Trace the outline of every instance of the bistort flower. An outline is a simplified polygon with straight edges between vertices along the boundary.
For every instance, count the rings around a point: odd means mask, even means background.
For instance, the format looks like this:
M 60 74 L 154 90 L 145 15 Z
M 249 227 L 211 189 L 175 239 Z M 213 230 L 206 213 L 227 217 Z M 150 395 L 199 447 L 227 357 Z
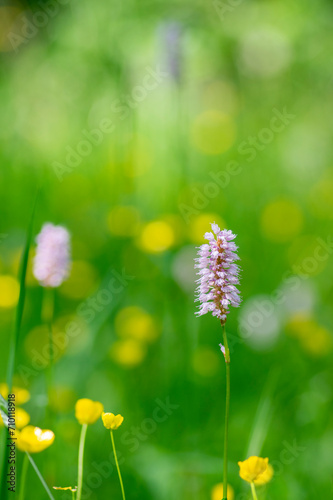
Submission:
M 222 325 L 225 324 L 229 310 L 229 306 L 238 307 L 241 301 L 237 287 L 239 283 L 239 266 L 235 263 L 239 258 L 236 252 L 238 248 L 233 241 L 236 236 L 229 230 L 221 230 L 217 224 L 211 224 L 213 232 L 207 232 L 204 237 L 209 242 L 200 246 L 198 250 L 199 257 L 195 259 L 196 261 L 195 267 L 199 269 L 198 274 L 200 277 L 197 281 L 199 284 L 197 290 L 197 299 L 201 304 L 197 315 L 202 315 L 210 312 L 221 320 Z
M 106 429 L 113 430 L 117 430 L 123 422 L 124 420 L 124 416 L 123 418 L 120 414 L 116 415 L 112 414 L 114 413 L 103 413 L 102 416 L 103 423 Z
M 23 431 L 15 431 L 15 437 L 17 438 L 16 445 L 18 449 L 24 452 L 33 453 L 37 453 L 42 451 L 49 447 L 53 442 L 55 437 L 54 433 L 50 430 L 43 430 L 37 427 L 29 425 L 21 430 Z
M 238 462 L 240 469 L 239 474 L 242 479 L 250 483 L 254 483 L 256 485 L 262 485 L 268 483 L 272 479 L 274 472 L 272 466 L 268 463 L 270 459 L 266 458 L 262 458 L 255 456 L 251 456 L 246 460 L 242 462 Z
M 75 415 L 78 421 L 81 425 L 85 424 L 89 425 L 95 423 L 101 415 L 104 409 L 102 403 L 93 401 L 87 398 L 84 398 L 77 401 L 75 407 Z
M 70 235 L 67 229 L 61 226 L 56 226 L 50 223 L 45 223 L 42 228 L 36 239 L 37 243 L 36 255 L 34 261 L 33 274 L 42 286 L 55 288 L 59 286 L 68 278 L 70 270 Z

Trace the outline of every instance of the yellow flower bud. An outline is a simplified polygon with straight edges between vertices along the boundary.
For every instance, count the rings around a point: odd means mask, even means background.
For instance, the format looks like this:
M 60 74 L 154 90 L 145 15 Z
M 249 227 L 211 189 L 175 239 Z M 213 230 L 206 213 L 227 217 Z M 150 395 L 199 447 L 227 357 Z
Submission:
M 15 423 L 16 429 L 21 429 L 25 427 L 29 424 L 30 420 L 30 416 L 24 409 L 20 408 L 16 408 L 15 415 Z
M 271 480 L 273 476 L 273 470 L 272 466 L 268 464 L 269 458 L 263 458 L 252 456 L 246 460 L 242 462 L 238 462 L 240 469 L 239 476 L 244 480 L 250 483 L 253 483 L 257 485 L 261 485 L 265 484 Z
M 99 402 L 95 402 L 89 399 L 85 398 L 77 401 L 75 408 L 75 415 L 77 419 L 80 424 L 92 424 L 96 422 L 101 415 L 103 411 L 103 405 Z
M 13 386 L 12 389 L 11 394 L 15 394 L 15 403 L 16 405 L 20 405 L 25 403 L 30 399 L 30 395 L 29 391 L 23 388 Z M 3 397 L 3 398 L 7 400 L 9 392 L 8 386 L 6 383 L 2 383 L 1 385 L 0 383 L 0 393 Z
M 103 413 L 102 416 L 103 423 L 106 429 L 113 430 L 115 430 L 119 428 L 125 418 L 120 415 L 121 414 L 115 415 L 112 413 Z
M 15 431 L 15 437 L 17 438 L 16 445 L 19 450 L 25 452 L 33 453 L 37 453 L 42 451 L 49 447 L 53 442 L 55 437 L 54 433 L 50 430 L 43 430 L 37 427 L 29 425 L 20 431 Z

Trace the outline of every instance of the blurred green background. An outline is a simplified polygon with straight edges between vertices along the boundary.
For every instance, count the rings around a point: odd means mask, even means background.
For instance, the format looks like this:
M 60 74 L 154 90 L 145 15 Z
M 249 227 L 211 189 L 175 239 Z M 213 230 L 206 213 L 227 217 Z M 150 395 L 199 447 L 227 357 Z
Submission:
M 52 402 L 55 443 L 35 459 L 50 486 L 75 485 L 79 426 L 74 417 L 74 402 L 82 396 L 102 401 L 107 411 L 120 412 L 126 419 L 116 435 L 128 500 L 219 499 L 210 492 L 222 479 L 225 367 L 218 345 L 222 341 L 220 323 L 211 316 L 195 318 L 193 257 L 212 221 L 236 233 L 242 269 L 242 307 L 230 313 L 226 327 L 232 342 L 232 393 L 230 439 L 230 481 L 237 500 L 249 498 L 249 486 L 239 478 L 237 462 L 254 453 L 269 458 L 277 473 L 272 483 L 258 491 L 259 499 L 291 498 L 301 500 L 332 497 L 333 402 L 332 397 L 332 247 L 333 189 L 331 133 L 332 127 L 332 3 L 326 0 L 188 2 L 106 1 L 52 0 L 48 2 L 2 3 L 0 9 L 0 142 L 1 250 L 0 269 L 0 381 L 5 381 L 10 337 L 18 295 L 18 268 L 37 185 L 42 185 L 34 226 L 34 238 L 46 221 L 66 226 L 72 234 L 72 275 L 56 292 L 55 328 L 62 339 L 71 320 L 80 325 L 80 334 L 58 349 Z M 42 320 L 43 291 L 31 274 L 34 248 L 30 257 L 25 308 L 15 383 L 30 390 L 31 400 L 24 405 L 34 425 L 47 426 L 45 370 L 36 368 L 47 343 L 47 332 Z M 109 436 L 100 421 L 88 429 L 83 499 L 121 498 L 116 473 L 101 473 L 111 454 Z M 31 468 L 26 499 L 43 500 L 46 495 Z M 125 276 L 107 304 L 103 304 L 103 292 L 116 273 Z M 174 405 L 164 421 L 155 422 L 157 400 Z M 54 492 L 55 498 L 71 498 L 67 492 Z M 23 454 L 17 455 L 17 483 Z

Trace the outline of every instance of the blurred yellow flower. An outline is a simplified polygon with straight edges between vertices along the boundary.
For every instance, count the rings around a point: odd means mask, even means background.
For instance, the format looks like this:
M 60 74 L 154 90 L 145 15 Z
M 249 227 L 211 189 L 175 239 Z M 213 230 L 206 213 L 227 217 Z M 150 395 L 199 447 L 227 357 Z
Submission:
M 76 395 L 74 390 L 72 388 L 64 386 L 56 386 L 51 389 L 50 394 L 50 404 L 53 409 L 57 412 L 66 412 L 70 410 L 73 406 L 76 399 Z
M 30 398 L 30 394 L 28 390 L 15 386 L 13 386 L 12 389 L 11 393 L 15 395 L 15 403 L 16 405 L 20 405 L 26 403 Z M 9 392 L 8 390 L 8 386 L 6 383 L 2 383 L 1 385 L 0 383 L 0 393 L 3 397 L 5 399 L 9 398 L 8 397 Z
M 113 430 L 115 430 L 119 428 L 123 422 L 124 420 L 124 416 L 123 418 L 120 414 L 116 415 L 112 414 L 114 413 L 102 413 L 102 417 L 103 423 L 106 429 Z
M 134 367 L 140 364 L 144 359 L 147 353 L 147 349 L 145 345 L 138 341 L 134 339 L 128 339 L 115 342 L 111 347 L 109 353 L 111 358 L 115 360 L 117 363 L 129 368 Z
M 18 283 L 17 279 L 12 276 L 8 275 L 0 275 L 0 307 L 5 308 L 12 308 L 16 306 L 18 301 L 20 289 L 19 283 Z
M 124 162 L 122 168 L 125 175 L 131 178 L 139 177 L 147 173 L 152 166 L 153 158 L 153 154 L 151 142 L 151 139 L 143 135 L 139 134 L 135 134 L 130 137 L 127 146 L 127 154 L 125 155 Z
M 143 250 L 149 253 L 159 253 L 164 251 L 170 248 L 174 244 L 175 240 L 175 236 L 174 231 L 171 225 L 164 221 L 160 220 L 156 220 L 146 224 L 142 231 L 140 239 L 140 245 Z
M 333 345 L 333 338 L 331 332 L 324 327 L 318 324 L 313 317 L 306 313 L 296 313 L 288 320 L 286 331 L 289 335 L 296 337 L 300 342 L 303 349 L 313 356 L 318 357 L 328 355 L 332 351 Z
M 264 209 L 261 216 L 261 225 L 264 236 L 269 240 L 279 243 L 287 242 L 291 240 L 300 233 L 303 225 L 303 215 L 299 206 L 292 200 L 282 198 L 270 202 Z
M 212 488 L 211 495 L 211 500 L 222 500 L 223 498 L 223 483 L 218 483 Z M 234 500 L 235 497 L 233 488 L 228 484 L 227 491 L 227 496 L 228 500 Z
M 271 478 L 272 480 L 274 474 L 274 470 L 272 466 L 268 463 L 266 470 L 263 474 L 262 474 L 254 481 L 255 485 L 259 486 L 264 485 L 271 481 Z
M 50 430 L 44 430 L 30 425 L 17 432 L 16 430 L 15 435 L 17 439 L 16 444 L 17 448 L 21 451 L 31 453 L 37 453 L 42 451 L 49 447 L 53 442 L 55 437 L 54 433 Z
M 192 127 L 192 141 L 196 149 L 208 155 L 215 155 L 220 154 L 226 151 L 231 147 L 235 140 L 236 134 L 235 124 L 232 118 L 226 114 L 215 110 L 210 110 L 202 113 L 196 117 Z
M 98 282 L 98 278 L 97 273 L 95 269 L 89 262 L 85 261 L 81 261 L 77 260 L 72 262 L 71 273 L 69 277 L 62 285 L 60 289 L 60 292 L 67 297 L 74 299 L 81 299 L 86 297 L 93 291 L 96 286 Z
M 140 218 L 138 210 L 133 206 L 115 206 L 109 213 L 107 219 L 108 228 L 111 233 L 117 236 L 124 237 L 132 237 L 137 235 L 140 225 Z
M 21 429 L 25 427 L 29 424 L 30 420 L 30 416 L 24 409 L 20 408 L 16 408 L 15 413 L 15 425 L 17 429 Z
M 240 469 L 239 474 L 242 479 L 250 483 L 253 483 L 257 485 L 261 485 L 265 484 L 271 480 L 273 476 L 273 468 L 268 464 L 269 458 L 262 458 L 255 456 L 251 456 L 246 460 L 242 462 L 238 462 Z
M 99 402 L 95 402 L 87 398 L 82 398 L 84 399 L 80 399 L 76 402 L 75 409 L 75 415 L 77 419 L 80 424 L 92 424 L 96 422 L 101 415 L 103 411 L 103 405 Z
M 196 373 L 203 377 L 211 377 L 215 375 L 219 370 L 221 361 L 223 361 L 223 355 L 221 360 L 221 354 L 217 350 L 215 351 L 208 347 L 201 346 L 196 349 L 192 355 L 192 367 Z
M 126 338 L 130 337 L 139 340 L 137 341 L 149 342 L 153 341 L 157 338 L 159 333 L 154 320 L 152 316 L 138 306 L 130 306 L 122 309 L 117 315 L 115 321 L 115 328 L 118 335 Z

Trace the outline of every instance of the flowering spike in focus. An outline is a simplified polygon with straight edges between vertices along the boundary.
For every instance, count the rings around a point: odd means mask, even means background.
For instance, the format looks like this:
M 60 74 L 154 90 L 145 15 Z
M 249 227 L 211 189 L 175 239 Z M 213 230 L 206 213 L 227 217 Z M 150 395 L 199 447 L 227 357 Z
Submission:
M 237 254 L 238 247 L 233 241 L 236 236 L 229 230 L 221 230 L 217 224 L 211 224 L 213 232 L 206 232 L 205 239 L 209 242 L 198 247 L 198 257 L 195 266 L 198 270 L 197 274 L 199 275 L 196 301 L 200 301 L 200 309 L 196 314 L 200 316 L 209 312 L 214 316 L 220 319 L 222 324 L 225 324 L 230 305 L 234 307 L 239 307 L 241 300 L 237 286 L 239 283 L 239 267 L 235 262 L 240 259 Z

